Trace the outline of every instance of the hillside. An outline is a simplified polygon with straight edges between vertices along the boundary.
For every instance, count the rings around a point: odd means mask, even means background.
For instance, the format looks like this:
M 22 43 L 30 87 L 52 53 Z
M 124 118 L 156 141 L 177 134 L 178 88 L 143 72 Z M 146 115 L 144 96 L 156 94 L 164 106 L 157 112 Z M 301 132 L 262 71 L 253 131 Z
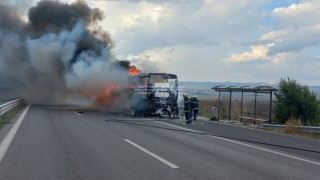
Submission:
M 227 82 L 229 81 L 223 82 L 204 82 L 186 81 L 183 81 L 179 82 L 179 87 L 181 92 L 184 92 L 188 94 L 195 94 L 201 97 L 212 97 L 215 93 L 215 91 L 211 89 L 212 87 L 221 85 L 228 86 L 268 86 L 277 87 L 277 85 L 273 84 L 266 83 L 260 82 L 253 83 L 233 82 Z M 310 90 L 311 90 L 318 94 L 317 95 L 318 99 L 320 99 L 320 86 L 309 86 Z M 235 97 L 239 96 L 236 92 L 235 94 Z

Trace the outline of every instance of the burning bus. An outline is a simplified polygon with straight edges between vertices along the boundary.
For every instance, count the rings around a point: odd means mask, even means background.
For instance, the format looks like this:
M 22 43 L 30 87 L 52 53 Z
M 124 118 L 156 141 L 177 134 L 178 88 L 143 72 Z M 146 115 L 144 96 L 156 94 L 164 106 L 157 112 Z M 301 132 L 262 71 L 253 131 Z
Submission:
M 129 78 L 129 82 L 126 86 L 122 86 L 114 84 L 107 85 L 104 93 L 97 98 L 99 106 L 103 109 L 110 109 L 118 111 L 126 111 L 130 110 L 130 114 L 133 116 L 143 116 L 147 117 L 154 116 L 158 116 L 158 117 L 166 115 L 171 118 L 175 118 L 179 117 L 178 98 L 178 80 L 177 75 L 173 74 L 165 73 L 144 73 L 134 65 L 130 65 L 130 61 L 121 60 L 116 62 L 121 67 L 128 70 Z
M 132 89 L 131 102 L 130 107 L 131 115 L 158 116 L 168 115 L 171 118 L 178 118 L 179 114 L 178 102 L 178 80 L 177 75 L 173 74 L 163 73 L 150 73 L 148 74 L 140 74 L 132 76 Z

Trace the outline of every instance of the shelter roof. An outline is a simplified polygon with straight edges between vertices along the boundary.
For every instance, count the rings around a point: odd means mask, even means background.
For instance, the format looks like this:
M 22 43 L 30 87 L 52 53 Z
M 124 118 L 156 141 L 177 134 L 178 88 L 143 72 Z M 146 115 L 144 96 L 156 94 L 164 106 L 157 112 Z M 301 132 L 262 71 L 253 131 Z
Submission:
M 270 86 L 227 86 L 219 85 L 221 86 L 217 86 L 210 88 L 216 91 L 223 92 L 245 92 L 262 93 L 268 93 L 279 90 L 275 88 Z

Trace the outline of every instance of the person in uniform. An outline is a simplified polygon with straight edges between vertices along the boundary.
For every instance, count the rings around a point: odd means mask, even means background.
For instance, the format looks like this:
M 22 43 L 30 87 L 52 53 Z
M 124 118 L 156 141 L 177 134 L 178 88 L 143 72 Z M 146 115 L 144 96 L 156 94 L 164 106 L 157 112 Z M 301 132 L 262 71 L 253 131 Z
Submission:
M 194 95 L 191 99 L 191 108 L 194 122 L 196 120 L 199 112 L 199 102 L 196 95 Z
M 191 112 L 192 114 L 191 109 L 192 111 L 191 107 L 191 103 L 190 100 L 187 95 L 188 94 L 185 94 L 183 95 L 184 99 L 184 110 L 186 121 L 187 124 L 191 123 L 192 119 L 191 121 Z

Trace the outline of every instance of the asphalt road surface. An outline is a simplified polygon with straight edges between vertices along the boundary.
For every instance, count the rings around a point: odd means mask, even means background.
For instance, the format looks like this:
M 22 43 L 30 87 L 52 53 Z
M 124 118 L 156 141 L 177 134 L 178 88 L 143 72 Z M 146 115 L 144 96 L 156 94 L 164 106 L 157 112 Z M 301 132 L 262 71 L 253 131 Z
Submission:
M 174 120 L 160 119 L 130 118 L 124 115 L 98 112 L 87 112 L 81 113 L 71 110 L 59 108 L 32 106 L 27 112 L 9 147 L 0 163 L 0 179 L 120 179 L 250 179 L 320 179 L 320 141 L 301 138 L 256 130 L 224 125 L 206 121 L 198 120 L 191 124 L 183 124 L 183 119 Z M 6 127 L 0 130 L 0 140 L 4 139 L 7 129 Z

